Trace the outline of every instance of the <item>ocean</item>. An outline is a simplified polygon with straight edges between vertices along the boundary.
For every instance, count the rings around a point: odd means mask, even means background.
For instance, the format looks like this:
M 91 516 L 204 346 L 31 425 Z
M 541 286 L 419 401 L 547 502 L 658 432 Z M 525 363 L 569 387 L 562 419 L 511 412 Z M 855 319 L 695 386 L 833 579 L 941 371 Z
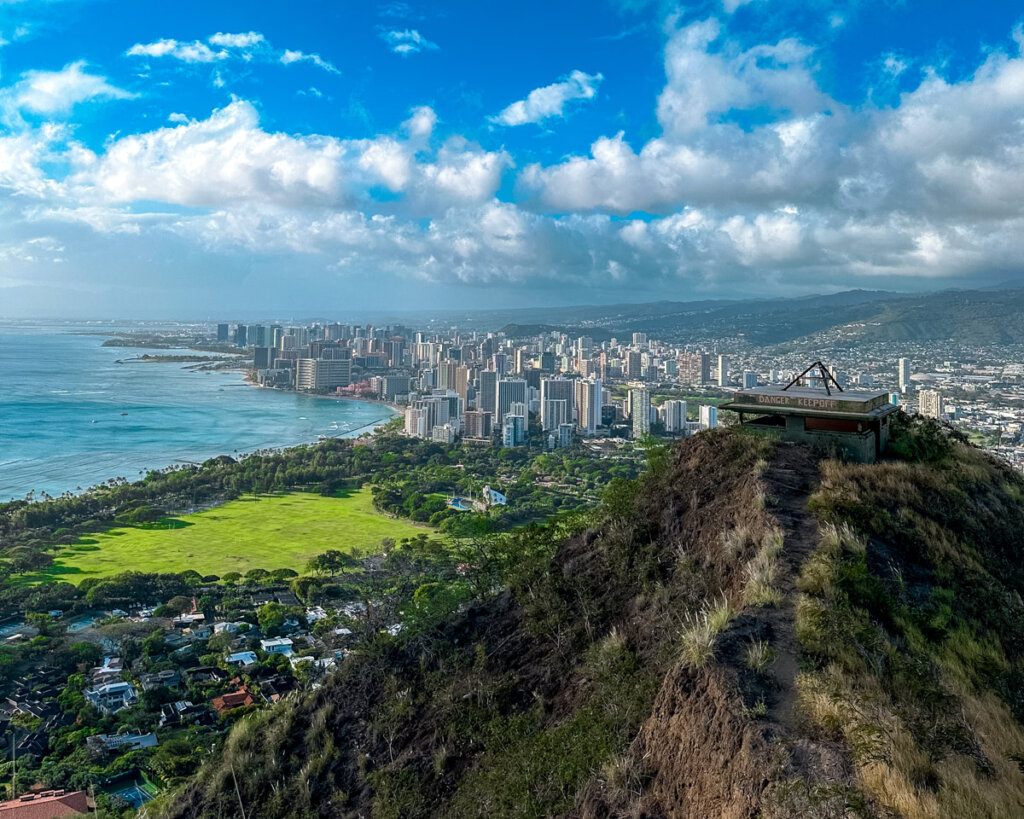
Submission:
M 359 434 L 395 414 L 385 406 L 352 400 L 315 397 L 257 388 L 244 384 L 242 371 L 194 371 L 179 363 L 115 363 L 144 354 L 189 353 L 193 352 L 102 346 L 103 336 L 75 334 L 111 329 L 111 325 L 0 321 L 0 501 L 24 497 L 30 492 L 58 495 L 66 491 L 76 492 L 118 476 L 135 481 L 147 471 L 185 462 L 198 462 L 220 454 L 232 455 L 317 441 L 319 435 L 346 437 Z M 129 324 L 120 324 L 116 329 L 135 329 Z

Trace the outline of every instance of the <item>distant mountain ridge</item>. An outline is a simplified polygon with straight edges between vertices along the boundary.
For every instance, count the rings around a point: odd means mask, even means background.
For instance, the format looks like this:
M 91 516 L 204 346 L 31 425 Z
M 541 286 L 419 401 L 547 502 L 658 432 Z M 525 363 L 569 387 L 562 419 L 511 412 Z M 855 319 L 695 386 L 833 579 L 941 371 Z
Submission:
M 707 339 L 740 336 L 757 345 L 774 345 L 806 338 L 822 332 L 837 332 L 851 340 L 906 341 L 950 341 L 975 345 L 1024 343 L 1024 289 L 998 290 L 985 289 L 908 295 L 882 291 L 853 290 L 832 294 L 791 298 L 681 302 L 666 301 L 640 304 L 543 308 L 526 310 L 490 311 L 474 318 L 515 338 L 556 330 L 571 335 L 587 335 L 599 341 L 611 337 L 626 338 L 636 331 L 674 343 L 696 342 Z

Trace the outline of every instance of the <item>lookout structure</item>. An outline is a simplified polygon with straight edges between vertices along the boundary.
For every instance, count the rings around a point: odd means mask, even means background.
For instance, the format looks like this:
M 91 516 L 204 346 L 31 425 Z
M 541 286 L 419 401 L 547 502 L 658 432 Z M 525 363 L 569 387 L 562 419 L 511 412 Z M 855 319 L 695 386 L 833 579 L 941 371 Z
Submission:
M 736 392 L 731 402 L 724 404 L 720 408 L 738 413 L 740 424 L 749 428 L 773 433 L 786 440 L 840 453 L 850 460 L 867 463 L 876 461 L 888 443 L 890 415 L 898 410 L 886 391 L 844 390 L 822 362 L 818 360 L 784 387 L 757 387 Z

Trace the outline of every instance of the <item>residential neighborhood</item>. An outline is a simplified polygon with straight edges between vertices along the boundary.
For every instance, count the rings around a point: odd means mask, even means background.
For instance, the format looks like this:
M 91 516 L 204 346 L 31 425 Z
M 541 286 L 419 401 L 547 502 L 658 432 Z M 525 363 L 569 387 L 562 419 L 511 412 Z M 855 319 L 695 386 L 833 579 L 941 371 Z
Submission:
M 20 672 L 15 680 L 9 672 L 0 711 L 0 750 L 25 773 L 18 786 L 20 804 L 73 806 L 60 815 L 73 815 L 90 789 L 89 811 L 97 804 L 124 809 L 141 807 L 169 781 L 196 770 L 204 754 L 234 722 L 253 709 L 271 708 L 298 690 L 317 686 L 319 681 L 350 648 L 366 610 L 364 603 L 348 601 L 337 606 L 304 606 L 287 584 L 271 580 L 270 585 L 242 580 L 239 586 L 199 585 L 192 595 L 176 595 L 164 600 L 141 600 L 106 610 L 50 610 L 46 615 L 16 616 L 0 625 L 0 637 L 7 646 L 23 646 L 27 656 L 33 645 L 63 646 L 52 660 Z M 34 787 L 33 771 L 52 765 L 80 765 L 80 778 L 90 788 L 65 794 Z

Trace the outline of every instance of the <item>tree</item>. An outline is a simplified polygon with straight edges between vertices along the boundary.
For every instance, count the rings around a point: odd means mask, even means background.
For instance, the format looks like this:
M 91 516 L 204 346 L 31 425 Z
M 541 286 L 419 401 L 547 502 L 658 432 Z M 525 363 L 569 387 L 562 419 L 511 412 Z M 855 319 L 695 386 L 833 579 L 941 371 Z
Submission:
M 43 612 L 34 612 L 26 615 L 26 621 L 37 628 L 39 636 L 50 636 L 51 630 L 55 623 L 55 619 L 47 613 Z
M 337 550 L 329 550 L 311 559 L 306 566 L 309 570 L 318 575 L 329 574 L 332 581 L 338 573 L 345 574 L 345 569 L 356 567 L 357 561 L 350 554 Z
M 170 739 L 162 742 L 152 758 L 152 764 L 161 777 L 170 782 L 187 776 L 194 772 L 198 766 L 201 756 L 200 748 L 180 739 Z
M 85 687 L 85 676 L 81 673 L 76 673 L 69 676 L 65 688 L 57 697 L 58 703 L 65 712 L 76 713 L 85 706 L 85 701 L 82 692 Z
M 193 602 L 191 598 L 180 595 L 171 598 L 165 605 L 167 609 L 173 613 L 179 615 L 186 612 L 191 611 Z
M 257 618 L 260 628 L 263 632 L 268 634 L 273 630 L 281 629 L 287 617 L 287 608 L 279 603 L 273 602 L 269 602 L 260 607 L 257 613 Z

